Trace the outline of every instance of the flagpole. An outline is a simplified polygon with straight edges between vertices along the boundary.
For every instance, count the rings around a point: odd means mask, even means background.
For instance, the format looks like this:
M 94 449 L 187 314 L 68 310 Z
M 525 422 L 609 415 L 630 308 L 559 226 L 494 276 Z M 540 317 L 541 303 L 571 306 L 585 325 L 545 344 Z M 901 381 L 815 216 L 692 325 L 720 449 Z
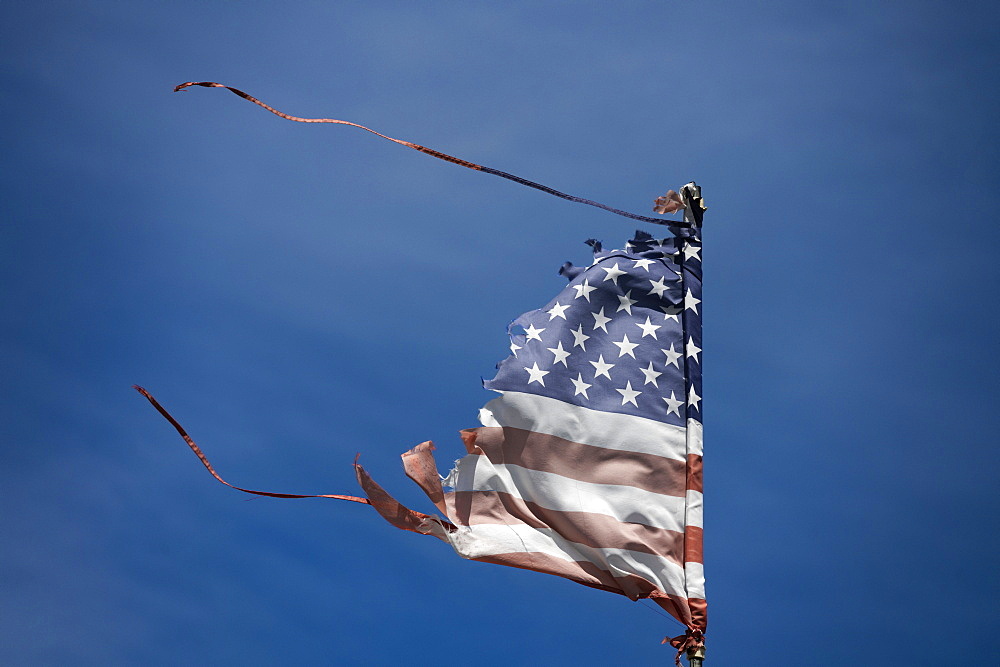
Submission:
M 704 212 L 707 208 L 701 195 L 701 188 L 693 181 L 680 188 L 680 194 L 685 204 L 684 213 L 684 220 L 696 228 L 701 228 Z M 703 667 L 706 651 L 704 643 L 700 642 L 686 648 L 686 656 L 690 667 Z
M 703 662 L 706 652 L 704 644 L 699 646 L 691 647 L 687 649 L 686 653 L 690 667 L 703 667 Z

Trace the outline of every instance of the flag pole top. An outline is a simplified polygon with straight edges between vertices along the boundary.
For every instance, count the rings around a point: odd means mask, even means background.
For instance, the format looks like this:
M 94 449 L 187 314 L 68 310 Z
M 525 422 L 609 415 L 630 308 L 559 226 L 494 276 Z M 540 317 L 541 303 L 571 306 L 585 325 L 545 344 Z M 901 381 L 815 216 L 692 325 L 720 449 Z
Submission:
M 686 650 L 686 654 L 690 667 L 702 667 L 706 652 L 704 644 L 699 646 L 694 646 L 690 647 Z
M 701 196 L 701 188 L 693 180 L 681 188 L 680 195 L 684 203 L 684 221 L 695 227 L 701 228 L 704 211 L 707 209 Z

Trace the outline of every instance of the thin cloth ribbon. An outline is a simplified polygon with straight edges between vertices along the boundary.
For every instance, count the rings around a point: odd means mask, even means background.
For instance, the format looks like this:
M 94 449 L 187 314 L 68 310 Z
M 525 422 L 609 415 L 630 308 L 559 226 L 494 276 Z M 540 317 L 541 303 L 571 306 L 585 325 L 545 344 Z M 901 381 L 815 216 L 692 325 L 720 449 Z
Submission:
M 148 391 L 137 385 L 132 386 L 149 401 L 153 406 L 176 430 L 182 437 L 190 448 L 216 480 L 229 487 L 245 493 L 268 497 L 292 499 L 305 498 L 327 498 L 344 500 L 371 505 L 370 499 L 347 495 L 327 494 L 313 495 L 290 494 L 259 491 L 242 488 L 231 484 L 222 478 L 215 470 L 205 455 L 185 430 L 156 400 Z M 355 463 L 356 468 L 360 467 Z
M 701 630 L 688 628 L 686 634 L 675 637 L 663 639 L 662 644 L 669 644 L 678 649 L 675 659 L 675 666 L 682 667 L 681 658 L 688 649 L 698 647 L 704 645 L 704 636 Z
M 567 194 L 533 181 L 512 174 L 464 160 L 415 143 L 390 137 L 365 126 L 347 121 L 328 118 L 308 118 L 293 116 L 280 111 L 243 91 L 217 82 L 186 82 L 175 86 L 174 93 L 193 86 L 224 88 L 241 97 L 286 120 L 305 123 L 329 123 L 346 125 L 364 130 L 387 140 L 427 154 L 433 157 L 474 170 L 495 175 L 563 199 L 596 207 L 621 216 L 645 222 L 679 228 L 688 228 L 692 225 L 685 221 L 666 220 L 632 213 L 591 200 Z M 665 196 L 657 199 L 654 211 L 658 213 L 672 212 L 684 207 L 682 202 L 676 194 L 671 198 L 672 191 Z

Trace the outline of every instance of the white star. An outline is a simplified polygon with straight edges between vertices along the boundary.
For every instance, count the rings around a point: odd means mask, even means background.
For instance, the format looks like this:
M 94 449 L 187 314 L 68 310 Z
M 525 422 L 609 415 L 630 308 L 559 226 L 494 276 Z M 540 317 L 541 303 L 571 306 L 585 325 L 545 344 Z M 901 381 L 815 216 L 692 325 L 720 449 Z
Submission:
M 570 378 L 572 383 L 574 384 L 574 396 L 582 394 L 585 398 L 589 400 L 589 396 L 587 395 L 587 391 L 592 385 L 582 381 L 582 374 L 578 372 L 578 378 L 574 379 Z
M 631 289 L 629 292 L 624 295 L 619 295 L 618 297 L 620 304 L 616 312 L 624 310 L 631 316 L 631 306 L 638 302 L 629 298 L 631 294 Z
M 534 363 L 532 368 L 525 368 L 524 370 L 528 372 L 530 376 L 528 383 L 537 382 L 544 387 L 544 376 L 550 372 L 538 369 L 537 362 Z
M 547 348 L 548 351 L 552 352 L 555 356 L 553 364 L 561 363 L 568 368 L 566 360 L 571 353 L 564 350 L 561 341 L 559 341 L 556 348 Z
M 671 305 L 672 306 L 662 306 L 660 307 L 664 314 L 664 321 L 671 319 L 679 323 L 678 314 L 681 312 L 679 307 Z
M 684 301 L 684 308 L 693 310 L 695 314 L 698 314 L 697 304 L 701 303 L 701 300 L 694 296 L 690 289 L 688 289 Z
M 685 260 L 693 258 L 701 261 L 699 254 L 701 248 L 699 246 L 695 246 L 689 243 L 686 243 L 683 251 Z
M 659 325 L 652 325 L 648 316 L 644 324 L 636 323 L 634 324 L 643 330 L 642 337 L 650 336 L 656 339 L 656 330 L 662 327 Z
M 665 277 L 661 277 L 658 281 L 650 281 L 652 289 L 647 293 L 650 295 L 655 295 L 661 298 L 664 296 L 664 292 L 668 287 L 665 282 Z
M 607 334 L 608 332 L 606 325 L 607 323 L 611 321 L 612 318 L 604 316 L 604 308 L 602 307 L 598 313 L 591 313 L 595 319 L 594 330 L 599 329 L 597 328 L 603 329 Z
M 694 358 L 695 362 L 699 362 L 698 355 L 702 350 L 702 349 L 696 346 L 693 340 L 693 337 L 689 337 L 689 341 L 686 347 L 686 356 Z
M 631 343 L 627 337 L 627 335 L 623 335 L 623 340 L 620 342 L 611 341 L 620 348 L 619 358 L 627 354 L 635 360 L 635 356 L 633 352 L 634 348 L 639 346 L 639 344 Z
M 649 270 L 648 266 L 654 263 L 654 261 L 649 259 L 640 259 L 635 261 L 634 268 L 642 268 L 648 272 Z
M 522 348 L 513 342 L 511 342 L 510 349 L 512 354 L 516 357 L 517 355 L 517 350 Z
M 597 376 L 603 375 L 610 380 L 611 377 L 608 371 L 616 365 L 614 364 L 609 364 L 603 361 L 603 355 L 599 355 L 599 359 L 597 362 L 591 361 L 590 362 L 595 368 L 595 381 Z
M 527 335 L 526 342 L 533 339 L 538 340 L 540 343 L 541 341 L 540 333 L 546 329 L 544 328 L 536 329 L 532 323 L 525 331 L 526 335 Z
M 678 361 L 682 355 L 681 352 L 674 351 L 674 346 L 673 342 L 671 342 L 669 350 L 665 349 L 660 349 L 666 356 L 665 365 L 671 364 L 679 369 L 680 367 Z
M 572 286 L 573 289 L 577 291 L 577 293 L 574 299 L 583 297 L 590 303 L 590 292 L 594 291 L 597 288 L 589 286 L 589 281 L 585 279 L 582 284 Z
M 675 399 L 675 394 L 672 390 L 669 398 L 662 398 L 667 404 L 667 414 L 673 413 L 680 417 L 679 407 L 683 404 L 683 401 Z
M 573 347 L 581 347 L 585 352 L 585 341 L 589 339 L 590 336 L 583 334 L 582 323 L 579 325 L 577 330 L 571 330 L 571 333 L 574 337 L 574 342 Z
M 663 373 L 653 370 L 653 362 L 651 361 L 646 369 L 638 369 L 644 374 L 645 378 L 644 384 L 652 384 L 658 388 L 657 379 Z
M 693 385 L 690 388 L 688 398 L 688 405 L 693 407 L 693 409 L 699 409 L 698 403 L 701 401 L 701 397 L 700 397 L 695 393 Z
M 626 272 L 619 269 L 618 263 L 615 263 L 613 267 L 609 268 L 603 268 L 603 270 L 607 272 L 607 275 L 604 279 L 604 281 L 611 280 L 617 286 L 617 280 L 619 276 L 626 274 Z
M 622 403 L 623 407 L 627 403 L 633 404 L 633 406 L 638 407 L 635 398 L 643 392 L 636 391 L 632 389 L 629 381 L 624 389 L 616 389 L 622 396 Z
M 557 317 L 567 320 L 564 313 L 567 308 L 569 308 L 569 305 L 560 305 L 557 301 L 551 310 L 545 311 L 550 314 L 550 321 Z

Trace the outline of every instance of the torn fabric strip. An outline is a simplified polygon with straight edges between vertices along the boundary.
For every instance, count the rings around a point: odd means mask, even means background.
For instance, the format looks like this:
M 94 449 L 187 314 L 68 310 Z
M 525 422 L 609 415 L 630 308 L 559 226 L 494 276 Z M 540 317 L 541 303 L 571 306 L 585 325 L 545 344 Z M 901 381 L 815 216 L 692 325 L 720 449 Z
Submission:
M 698 229 L 659 241 L 640 231 L 622 250 L 605 251 L 594 241 L 594 262 L 585 269 L 566 264 L 561 271 L 570 284 L 543 308 L 525 313 L 510 324 L 511 354 L 498 365 L 498 374 L 484 386 L 501 393 L 480 411 L 481 426 L 461 432 L 467 453 L 443 480 L 437 473 L 429 441 L 403 454 L 404 469 L 448 520 L 408 512 L 359 468 L 359 478 L 368 494 L 392 501 L 372 505 L 396 527 L 438 536 L 464 558 L 544 572 L 635 599 L 651 598 L 699 637 L 707 625 L 702 550 L 701 245 Z
M 306 118 L 295 116 L 282 112 L 241 90 L 216 82 L 186 82 L 176 86 L 173 91 L 177 92 L 196 86 L 227 89 L 234 94 L 286 120 L 304 123 L 319 123 L 345 125 L 360 129 L 392 142 L 421 152 L 427 155 L 464 167 L 503 178 L 566 200 L 599 208 L 617 215 L 653 224 L 684 228 L 691 226 L 688 221 L 670 221 L 636 214 L 581 197 L 570 195 L 537 182 L 509 173 L 465 160 L 422 145 L 388 136 L 366 126 L 344 120 L 329 118 Z M 670 191 L 663 197 L 657 198 L 653 212 L 662 214 L 682 209 L 685 205 L 676 192 Z

